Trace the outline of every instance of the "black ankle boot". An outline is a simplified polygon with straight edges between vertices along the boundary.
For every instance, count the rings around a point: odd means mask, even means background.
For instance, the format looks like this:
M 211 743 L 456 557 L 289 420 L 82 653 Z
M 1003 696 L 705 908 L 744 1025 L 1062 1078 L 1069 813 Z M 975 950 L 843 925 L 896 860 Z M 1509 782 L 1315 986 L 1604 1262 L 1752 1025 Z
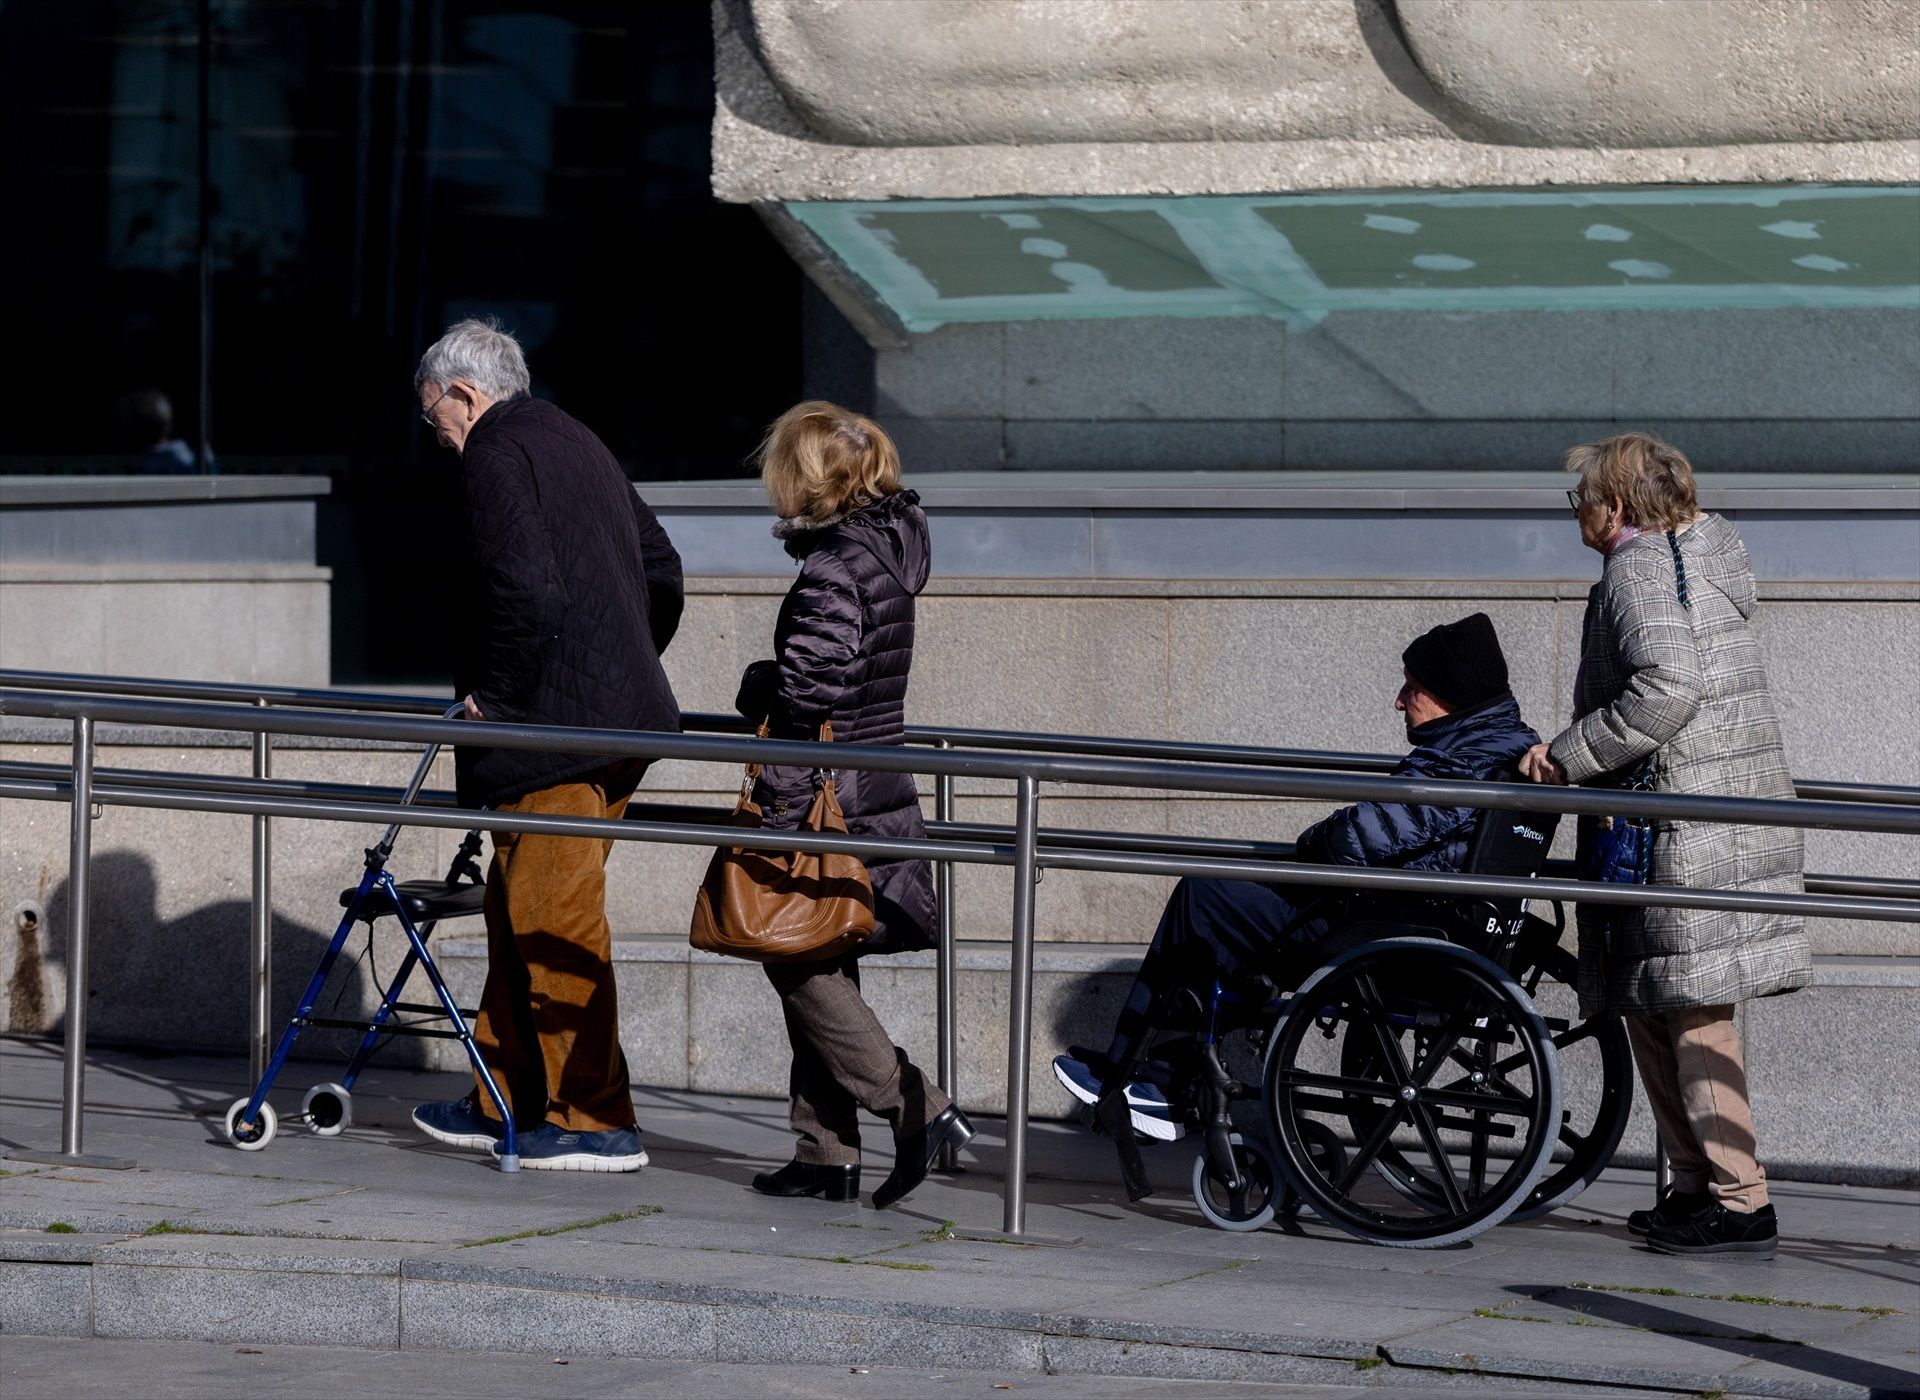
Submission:
M 1774 1208 L 1770 1204 L 1752 1212 L 1738 1212 L 1714 1202 L 1684 1223 L 1676 1225 L 1655 1224 L 1646 1235 L 1646 1244 L 1656 1252 L 1680 1255 L 1733 1253 L 1768 1258 L 1774 1257 L 1779 1239 Z
M 965 1145 L 975 1134 L 971 1124 L 955 1105 L 951 1104 L 918 1133 L 896 1140 L 896 1160 L 892 1173 L 873 1194 L 872 1203 L 875 1208 L 885 1208 L 915 1189 L 927 1176 L 941 1147 L 949 1144 L 957 1150 Z
M 1655 1225 L 1676 1226 L 1683 1224 L 1712 1203 L 1710 1195 L 1704 1191 L 1697 1193 L 1683 1193 L 1670 1190 L 1660 1197 L 1654 1209 L 1632 1211 L 1627 1218 L 1627 1230 L 1637 1238 L 1645 1238 Z
M 857 1201 L 860 1190 L 860 1164 L 832 1165 L 809 1164 L 795 1160 L 776 1170 L 756 1175 L 751 1182 L 754 1190 L 773 1197 L 795 1197 L 818 1196 L 833 1202 Z

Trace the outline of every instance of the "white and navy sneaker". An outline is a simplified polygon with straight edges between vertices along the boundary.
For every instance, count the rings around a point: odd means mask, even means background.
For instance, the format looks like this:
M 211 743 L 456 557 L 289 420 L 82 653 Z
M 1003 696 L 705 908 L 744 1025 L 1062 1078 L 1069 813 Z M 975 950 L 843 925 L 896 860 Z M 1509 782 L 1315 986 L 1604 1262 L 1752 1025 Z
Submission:
M 516 1136 L 519 1162 L 522 1169 L 618 1173 L 636 1171 L 648 1164 L 649 1159 L 634 1128 L 592 1132 L 571 1132 L 553 1123 L 544 1123 Z M 489 1147 L 496 1159 L 502 1154 L 502 1142 L 496 1138 Z
M 1164 1092 L 1157 1086 L 1144 1080 L 1136 1080 L 1126 1085 L 1126 1099 L 1134 1132 L 1155 1141 L 1174 1142 L 1184 1136 L 1185 1128 L 1175 1117 Z M 1101 1077 L 1086 1060 L 1070 1054 L 1055 1057 L 1053 1067 L 1056 1078 L 1067 1091 L 1083 1104 L 1091 1106 L 1097 1103 L 1101 1094 Z
M 413 1123 L 430 1137 L 454 1147 L 485 1150 L 497 1145 L 503 1131 L 502 1124 L 485 1116 L 470 1097 L 454 1101 L 424 1104 L 416 1108 L 411 1115 Z

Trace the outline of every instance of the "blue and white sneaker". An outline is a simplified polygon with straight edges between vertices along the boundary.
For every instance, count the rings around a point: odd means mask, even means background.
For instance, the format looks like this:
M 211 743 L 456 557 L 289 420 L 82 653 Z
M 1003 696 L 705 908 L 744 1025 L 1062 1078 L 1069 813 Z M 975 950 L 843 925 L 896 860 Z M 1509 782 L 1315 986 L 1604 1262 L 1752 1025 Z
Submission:
M 1184 1136 L 1185 1126 L 1176 1120 L 1166 1095 L 1158 1086 L 1143 1080 L 1136 1080 L 1126 1085 L 1126 1099 L 1134 1132 L 1153 1140 L 1171 1142 Z M 1101 1092 L 1101 1079 L 1087 1061 L 1070 1054 L 1056 1057 L 1053 1062 L 1054 1073 L 1061 1085 L 1080 1102 L 1090 1106 L 1098 1102 Z
M 650 1161 L 634 1128 L 592 1132 L 571 1132 L 553 1123 L 545 1123 L 517 1135 L 518 1158 L 522 1169 L 618 1173 L 638 1171 Z M 489 1147 L 496 1159 L 501 1155 L 502 1143 L 496 1138 Z
M 493 1147 L 500 1139 L 504 1128 L 498 1121 L 487 1118 L 470 1097 L 454 1101 L 424 1104 L 416 1108 L 411 1115 L 413 1123 L 431 1138 L 455 1147 L 483 1150 Z

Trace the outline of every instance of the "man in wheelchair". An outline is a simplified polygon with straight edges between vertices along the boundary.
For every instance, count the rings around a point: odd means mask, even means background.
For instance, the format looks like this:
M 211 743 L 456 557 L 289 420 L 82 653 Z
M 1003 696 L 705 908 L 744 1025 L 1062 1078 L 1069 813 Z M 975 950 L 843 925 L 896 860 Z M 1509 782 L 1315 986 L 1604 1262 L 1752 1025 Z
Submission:
M 1076 1047 L 1054 1061 L 1055 1076 L 1076 1099 L 1094 1108 L 1096 1125 L 1120 1145 L 1123 1175 L 1135 1200 L 1148 1192 L 1134 1137 L 1170 1142 L 1183 1134 L 1184 1106 L 1168 1102 L 1167 1087 L 1176 1079 L 1169 1065 L 1145 1059 L 1151 1037 L 1181 1020 L 1205 1015 L 1212 986 L 1258 975 L 1291 988 L 1321 964 L 1321 945 L 1335 916 L 1351 917 L 1358 897 L 1284 883 L 1190 878 L 1180 880 L 1167 905 L 1104 1055 Z M 1405 682 L 1394 700 L 1413 748 L 1393 775 L 1487 780 L 1510 769 L 1539 738 L 1523 721 L 1509 686 L 1508 669 L 1493 624 L 1482 612 L 1422 634 L 1402 652 Z M 1298 835 L 1295 859 L 1316 863 L 1455 872 L 1464 868 L 1478 813 L 1474 808 L 1365 802 L 1336 811 Z

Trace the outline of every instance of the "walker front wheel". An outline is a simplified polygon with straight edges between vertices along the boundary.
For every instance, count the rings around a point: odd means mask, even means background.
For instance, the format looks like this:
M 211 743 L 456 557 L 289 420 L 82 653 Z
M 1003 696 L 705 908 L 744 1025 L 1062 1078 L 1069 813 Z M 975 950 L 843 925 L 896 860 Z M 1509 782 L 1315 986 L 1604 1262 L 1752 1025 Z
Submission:
M 258 1151 L 267 1146 L 276 1134 L 278 1124 L 277 1115 L 270 1104 L 263 1101 L 250 1125 L 243 1129 L 239 1123 L 251 1099 L 244 1097 L 235 1101 L 225 1115 L 224 1130 L 228 1141 L 242 1151 Z
M 337 1083 L 328 1082 L 316 1085 L 309 1089 L 303 1099 L 301 1109 L 302 1119 L 317 1136 L 327 1137 L 338 1136 L 352 1121 L 352 1100 L 350 1092 Z

